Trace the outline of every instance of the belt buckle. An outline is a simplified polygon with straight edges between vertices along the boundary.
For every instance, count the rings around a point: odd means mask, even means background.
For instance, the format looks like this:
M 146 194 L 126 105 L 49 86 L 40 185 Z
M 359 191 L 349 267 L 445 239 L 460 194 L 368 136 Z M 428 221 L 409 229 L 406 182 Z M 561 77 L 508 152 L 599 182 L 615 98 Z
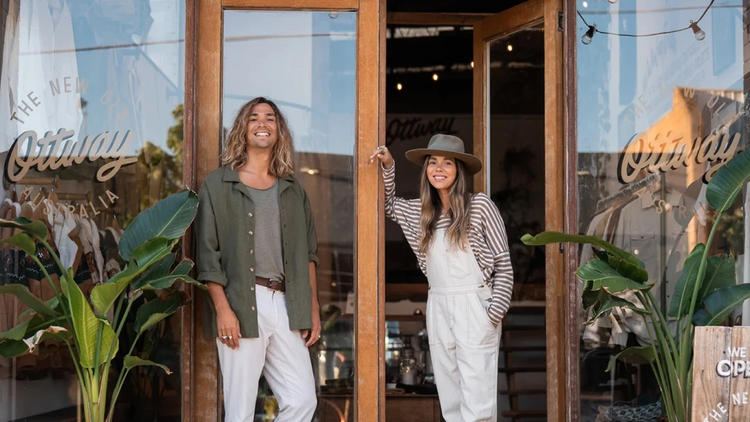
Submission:
M 269 279 L 269 288 L 279 291 L 281 290 L 281 282 L 277 280 L 271 279 Z M 278 287 L 275 286 L 278 285 Z

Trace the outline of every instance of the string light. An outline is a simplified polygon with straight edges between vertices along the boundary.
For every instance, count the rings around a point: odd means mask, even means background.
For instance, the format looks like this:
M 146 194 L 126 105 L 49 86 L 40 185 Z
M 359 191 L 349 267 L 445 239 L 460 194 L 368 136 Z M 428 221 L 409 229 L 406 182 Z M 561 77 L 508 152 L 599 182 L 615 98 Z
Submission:
M 588 7 L 588 3 L 585 1 L 583 1 L 582 4 L 583 7 L 586 8 Z
M 595 25 L 591 25 L 587 31 L 582 37 L 582 43 L 586 45 L 589 45 L 592 41 L 592 39 L 596 31 L 596 27 Z
M 436 73 L 432 75 L 432 79 L 435 81 L 439 80 L 438 79 L 438 75 Z
M 402 90 L 403 87 L 401 83 L 397 83 L 397 90 L 400 90 L 398 91 Z
M 697 40 L 700 41 L 704 40 L 706 36 L 705 32 L 698 26 L 698 24 L 691 21 L 690 28 L 692 29 Z
M 513 51 L 513 46 L 510 44 L 507 45 L 507 49 L 509 52 Z
M 474 67 L 474 63 L 473 60 L 470 64 L 473 69 Z
M 691 20 L 689 25 L 685 27 L 669 31 L 641 34 L 637 34 L 617 33 L 598 30 L 595 24 L 589 24 L 580 12 L 581 11 L 576 11 L 579 17 L 588 28 L 588 29 L 581 39 L 583 44 L 588 45 L 592 42 L 593 37 L 596 32 L 605 35 L 628 37 L 649 37 L 670 34 L 680 32 L 691 29 L 698 41 L 704 40 L 706 36 L 705 32 L 697 25 L 705 16 L 713 4 L 715 0 L 711 0 L 697 21 L 693 21 Z M 617 0 L 609 0 L 612 4 L 617 3 Z

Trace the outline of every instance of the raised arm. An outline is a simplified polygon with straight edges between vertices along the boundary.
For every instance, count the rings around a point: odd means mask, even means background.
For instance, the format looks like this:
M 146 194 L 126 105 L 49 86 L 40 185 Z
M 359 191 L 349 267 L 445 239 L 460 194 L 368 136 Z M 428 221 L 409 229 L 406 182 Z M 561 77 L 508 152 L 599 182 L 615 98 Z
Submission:
M 419 222 L 421 210 L 421 205 L 419 199 L 408 200 L 395 196 L 395 161 L 386 147 L 379 147 L 373 153 L 371 157 L 371 163 L 376 158 L 380 161 L 385 185 L 385 210 L 386 216 L 399 224 L 406 235 L 407 239 L 419 239 Z

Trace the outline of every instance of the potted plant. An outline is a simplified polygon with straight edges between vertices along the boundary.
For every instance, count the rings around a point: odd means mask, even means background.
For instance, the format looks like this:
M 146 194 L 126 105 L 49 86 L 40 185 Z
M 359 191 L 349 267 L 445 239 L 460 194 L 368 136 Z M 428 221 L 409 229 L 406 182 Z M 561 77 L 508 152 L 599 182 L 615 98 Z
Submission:
M 188 189 L 167 197 L 138 215 L 122 234 L 119 244 L 119 253 L 126 264 L 123 270 L 104 283 L 92 289 L 89 302 L 73 279 L 73 268 L 63 268 L 59 258 L 47 241 L 47 228 L 44 223 L 20 218 L 9 220 L 0 219 L 0 227 L 11 227 L 18 230 L 17 234 L 0 242 L 10 244 L 29 255 L 43 272 L 56 297 L 44 303 L 21 284 L 0 285 L 0 294 L 13 294 L 30 309 L 19 316 L 20 323 L 0 335 L 0 356 L 14 357 L 32 350 L 45 339 L 53 339 L 67 345 L 72 357 L 83 395 L 83 408 L 86 422 L 111 421 L 117 399 L 130 370 L 140 366 L 155 366 L 169 373 L 169 369 L 164 365 L 137 357 L 133 351 L 139 337 L 151 327 L 173 314 L 191 300 L 184 291 L 163 292 L 147 301 L 137 301 L 148 291 L 161 291 L 179 283 L 189 283 L 205 289 L 204 285 L 188 276 L 194 264 L 187 258 L 172 268 L 176 257 L 172 251 L 194 219 L 198 205 L 197 195 Z M 119 374 L 108 402 L 110 368 L 120 346 L 118 339 L 132 309 L 135 313 L 135 326 L 136 338 L 123 358 L 123 369 Z M 60 292 L 55 286 L 45 268 L 37 257 L 37 243 L 45 248 L 61 270 Z M 142 303 L 134 309 L 136 302 Z
M 635 256 L 597 237 L 550 232 L 544 232 L 534 236 L 527 234 L 521 238 L 525 244 L 534 246 L 566 242 L 593 245 L 595 257 L 577 269 L 576 274 L 583 282 L 582 305 L 592 316 L 588 323 L 608 315 L 616 308 L 626 308 L 644 320 L 651 340 L 648 346 L 626 348 L 610 360 L 609 371 L 618 358 L 638 355 L 650 362 L 661 392 L 663 405 L 669 421 L 680 422 L 690 420 L 691 413 L 694 327 L 721 325 L 732 312 L 750 297 L 750 284 L 737 285 L 734 258 L 726 255 L 709 256 L 709 249 L 720 224 L 713 224 L 706 245 L 698 243 L 686 259 L 666 316 L 662 311 L 650 291 L 653 286 L 642 262 Z M 716 222 L 721 221 L 722 217 L 730 208 L 750 177 L 750 153 L 742 152 L 719 169 L 707 186 L 706 198 L 709 204 L 717 213 Z M 678 320 L 675 333 L 670 330 L 667 317 Z

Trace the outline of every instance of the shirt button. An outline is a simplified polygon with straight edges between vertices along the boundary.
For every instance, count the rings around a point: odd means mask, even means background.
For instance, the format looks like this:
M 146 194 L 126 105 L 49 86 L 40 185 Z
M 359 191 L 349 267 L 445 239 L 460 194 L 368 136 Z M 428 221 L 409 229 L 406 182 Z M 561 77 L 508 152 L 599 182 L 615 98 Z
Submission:
M 251 310 L 254 311 L 255 311 L 255 307 L 253 306 L 251 306 Z
M 253 254 L 254 252 L 254 251 L 252 248 L 250 251 L 250 254 Z
M 250 272 L 254 272 L 254 268 L 252 266 L 250 269 Z
M 248 234 L 252 236 L 253 235 L 253 231 L 249 231 Z
M 252 213 L 248 213 L 248 217 L 252 217 L 254 215 Z
M 251 291 L 254 291 L 254 286 L 252 286 L 251 289 Z

